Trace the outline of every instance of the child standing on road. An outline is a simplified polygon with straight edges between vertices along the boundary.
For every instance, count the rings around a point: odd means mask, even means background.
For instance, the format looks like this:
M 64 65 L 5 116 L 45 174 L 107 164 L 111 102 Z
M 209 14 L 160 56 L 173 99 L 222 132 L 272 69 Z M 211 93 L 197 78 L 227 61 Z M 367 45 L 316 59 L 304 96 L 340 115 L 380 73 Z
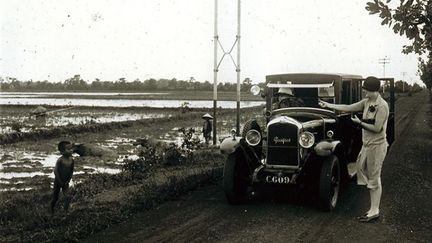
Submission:
M 73 145 L 68 141 L 61 141 L 58 145 L 58 149 L 62 155 L 57 161 L 54 170 L 55 177 L 54 181 L 53 196 L 50 207 L 52 215 L 54 214 L 54 210 L 56 202 L 58 201 L 60 191 L 61 189 L 65 198 L 64 210 L 67 211 L 69 206 L 69 201 L 70 199 L 68 194 L 69 184 L 73 174 L 74 166 L 74 161 L 72 156 L 73 150 Z

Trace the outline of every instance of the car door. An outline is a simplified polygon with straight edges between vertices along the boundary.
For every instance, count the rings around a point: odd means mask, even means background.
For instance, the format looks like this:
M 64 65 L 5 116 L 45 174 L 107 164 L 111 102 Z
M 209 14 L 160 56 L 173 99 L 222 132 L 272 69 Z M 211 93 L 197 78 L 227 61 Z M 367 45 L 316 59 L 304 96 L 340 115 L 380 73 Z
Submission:
M 343 135 L 341 141 L 345 147 L 348 163 L 356 161 L 356 159 L 360 151 L 362 144 L 362 133 L 361 129 L 357 125 L 352 122 L 351 117 L 353 115 L 362 116 L 362 112 L 357 113 L 341 113 L 339 116 L 339 128 Z M 351 79 L 342 79 L 341 98 L 341 104 L 351 104 L 357 102 L 361 99 L 361 94 L 359 94 L 360 84 L 359 80 Z

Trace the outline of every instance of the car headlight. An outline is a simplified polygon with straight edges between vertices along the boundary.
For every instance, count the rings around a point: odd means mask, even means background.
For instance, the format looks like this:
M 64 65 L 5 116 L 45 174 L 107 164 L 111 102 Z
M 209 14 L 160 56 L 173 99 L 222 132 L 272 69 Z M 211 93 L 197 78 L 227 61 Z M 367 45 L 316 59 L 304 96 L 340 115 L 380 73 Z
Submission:
M 258 145 L 259 144 L 261 140 L 261 136 L 260 132 L 254 129 L 248 130 L 245 136 L 246 141 L 249 145 L 254 146 Z
M 313 134 L 310 132 L 302 132 L 299 137 L 299 144 L 304 148 L 309 148 L 313 146 L 315 142 L 315 138 Z

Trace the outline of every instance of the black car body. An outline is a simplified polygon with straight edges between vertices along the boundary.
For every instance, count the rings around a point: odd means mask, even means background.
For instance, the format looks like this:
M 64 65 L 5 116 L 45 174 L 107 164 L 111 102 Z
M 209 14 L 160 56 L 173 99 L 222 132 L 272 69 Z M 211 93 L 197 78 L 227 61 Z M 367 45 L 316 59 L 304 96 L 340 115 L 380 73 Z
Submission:
M 354 103 L 362 99 L 362 93 L 361 86 L 363 78 L 357 75 L 337 74 L 319 74 L 302 73 L 298 74 L 283 74 L 266 76 L 265 88 L 253 87 L 255 94 L 259 93 L 266 101 L 264 117 L 250 120 L 243 125 L 242 136 L 233 136 L 225 139 L 220 146 L 222 152 L 228 155 L 224 170 L 224 190 L 229 203 L 234 204 L 246 202 L 259 183 L 272 186 L 296 186 L 307 189 L 298 191 L 315 193 L 318 197 L 320 206 L 326 210 L 332 210 L 336 205 L 341 185 L 349 180 L 355 173 L 355 162 L 361 147 L 361 128 L 357 127 L 350 119 L 353 114 L 336 112 L 332 110 L 319 108 L 318 101 L 323 100 L 337 104 L 349 104 Z M 281 89 L 289 88 L 293 93 L 295 99 L 301 99 L 301 107 L 281 107 L 276 105 L 277 94 Z M 394 139 L 394 110 L 393 79 L 387 79 L 390 83 L 388 103 L 390 108 L 390 115 L 387 128 L 387 138 L 390 145 Z M 356 114 L 361 117 L 361 113 Z

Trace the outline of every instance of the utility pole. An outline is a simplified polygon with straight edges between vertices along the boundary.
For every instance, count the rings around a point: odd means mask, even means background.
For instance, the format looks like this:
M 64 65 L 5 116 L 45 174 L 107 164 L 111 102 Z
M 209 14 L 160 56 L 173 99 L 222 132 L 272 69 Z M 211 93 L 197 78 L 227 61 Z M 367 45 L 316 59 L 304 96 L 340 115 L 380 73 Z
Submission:
M 217 76 L 219 69 L 218 69 L 224 58 L 224 57 L 228 55 L 234 64 L 237 75 L 237 106 L 236 104 L 237 109 L 236 130 L 237 135 L 239 135 L 240 125 L 240 63 L 240 36 L 241 0 L 237 0 L 238 7 L 237 16 L 237 33 L 236 38 L 234 43 L 229 51 L 225 51 L 219 39 L 218 32 L 218 0 L 215 0 L 215 6 L 214 38 L 214 70 L 213 68 L 214 76 L 213 104 L 213 113 L 214 117 L 213 126 L 213 144 L 216 145 L 216 134 L 217 136 L 216 129 L 217 128 L 216 124 L 217 94 Z M 237 64 L 231 54 L 231 53 L 237 44 Z M 219 46 L 223 52 L 223 54 L 218 63 L 217 51 Z
M 385 65 L 390 63 L 390 57 L 389 59 L 386 55 L 384 58 L 380 58 L 378 61 L 380 62 L 378 63 L 383 65 L 383 78 L 387 77 L 385 75 Z M 385 93 L 385 90 L 386 80 L 383 87 L 383 93 Z
M 403 78 L 402 82 L 403 86 L 403 94 L 405 91 L 405 87 L 404 89 L 405 84 L 404 86 L 405 80 L 405 74 L 406 76 L 407 72 L 402 72 Z
M 237 33 L 236 37 L 237 47 L 237 65 L 233 64 L 236 66 L 237 78 L 237 86 L 236 113 L 237 113 L 236 120 L 236 128 L 237 136 L 241 135 L 240 134 L 240 30 L 241 24 L 240 26 L 241 12 L 241 0 L 238 0 L 237 22 Z
M 216 135 L 217 135 L 216 131 L 217 125 L 216 127 L 217 121 L 217 117 L 216 113 L 217 105 L 217 82 L 218 66 L 219 66 L 217 62 L 217 53 L 219 40 L 218 39 L 218 21 L 217 23 L 218 17 L 218 0 L 215 0 L 214 13 L 215 20 L 214 23 L 214 70 L 213 68 L 214 75 L 214 79 L 213 100 L 213 145 L 216 145 Z

